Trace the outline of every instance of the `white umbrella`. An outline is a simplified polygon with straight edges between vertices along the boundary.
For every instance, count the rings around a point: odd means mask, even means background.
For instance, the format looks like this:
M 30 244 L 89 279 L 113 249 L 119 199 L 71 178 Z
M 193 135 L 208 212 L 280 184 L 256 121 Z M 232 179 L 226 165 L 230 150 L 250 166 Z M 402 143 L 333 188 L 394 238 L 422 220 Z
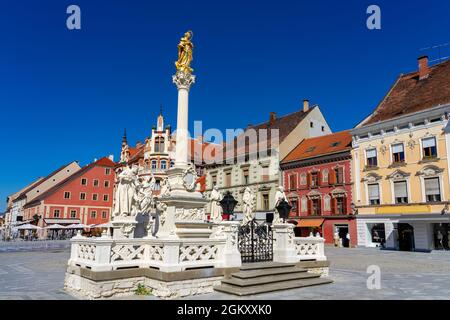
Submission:
M 66 229 L 81 229 L 88 228 L 90 227 L 83 224 L 79 223 L 80 224 L 72 224 L 66 227 Z
M 66 227 L 59 224 L 54 224 L 50 225 L 44 228 L 47 229 L 66 229 Z
M 108 222 L 106 223 L 95 225 L 95 228 L 112 228 L 113 226 L 111 222 Z
M 23 225 L 22 225 L 16 228 L 16 229 L 21 230 L 38 230 L 42 229 L 41 227 L 29 224 L 25 224 Z

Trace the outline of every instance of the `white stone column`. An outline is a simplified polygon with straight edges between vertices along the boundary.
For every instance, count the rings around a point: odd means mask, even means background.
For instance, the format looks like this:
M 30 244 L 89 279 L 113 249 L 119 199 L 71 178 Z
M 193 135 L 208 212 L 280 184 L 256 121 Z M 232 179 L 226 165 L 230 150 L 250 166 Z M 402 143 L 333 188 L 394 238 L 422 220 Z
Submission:
M 299 262 L 299 258 L 295 250 L 293 224 L 281 223 L 272 225 L 273 231 L 274 242 L 273 247 L 273 261 L 283 263 L 294 263 Z
M 178 114 L 177 118 L 176 141 L 176 151 L 175 166 L 185 166 L 189 163 L 188 154 L 188 112 L 189 92 L 191 85 L 195 83 L 195 76 L 193 75 L 182 72 L 177 72 L 173 77 L 173 83 L 177 86 L 178 92 Z

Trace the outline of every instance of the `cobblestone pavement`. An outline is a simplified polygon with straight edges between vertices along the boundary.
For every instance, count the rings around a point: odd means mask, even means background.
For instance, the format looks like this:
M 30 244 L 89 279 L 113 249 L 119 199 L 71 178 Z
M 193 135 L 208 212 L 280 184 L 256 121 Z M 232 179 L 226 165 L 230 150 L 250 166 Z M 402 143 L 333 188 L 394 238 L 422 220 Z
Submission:
M 450 252 L 428 253 L 398 252 L 364 248 L 340 248 L 326 247 L 326 255 L 331 262 L 330 275 L 334 283 L 320 286 L 296 289 L 245 297 L 238 297 L 218 292 L 188 298 L 201 300 L 226 299 L 280 299 L 284 300 L 297 299 L 423 299 L 450 299 Z M 0 253 L 0 299 L 74 299 L 62 290 L 66 265 L 69 255 L 68 249 L 54 250 L 23 252 L 6 252 Z M 381 290 L 368 290 L 366 283 L 369 276 L 366 272 L 369 265 L 378 265 L 381 270 Z M 144 297 L 135 296 L 126 299 L 157 299 L 151 296 Z

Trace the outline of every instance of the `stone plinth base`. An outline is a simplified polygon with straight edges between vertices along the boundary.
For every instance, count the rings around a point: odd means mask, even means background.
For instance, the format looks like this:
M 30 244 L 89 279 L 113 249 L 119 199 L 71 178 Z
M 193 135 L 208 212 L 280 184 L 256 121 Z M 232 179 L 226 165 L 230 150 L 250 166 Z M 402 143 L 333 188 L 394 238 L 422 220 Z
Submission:
M 301 261 L 296 264 L 296 266 L 301 268 L 306 269 L 311 273 L 320 274 L 321 277 L 328 277 L 329 275 L 329 270 L 330 262 L 328 261 Z
M 117 297 L 130 296 L 134 295 L 138 285 L 143 285 L 151 290 L 152 295 L 164 299 L 175 299 L 192 295 L 204 294 L 213 292 L 213 287 L 220 285 L 222 279 L 228 274 L 236 271 L 238 269 L 222 268 L 213 268 L 201 269 L 178 272 L 163 272 L 153 269 L 144 268 L 97 272 L 84 268 L 69 266 L 66 273 L 64 289 L 70 294 L 81 299 L 103 299 Z

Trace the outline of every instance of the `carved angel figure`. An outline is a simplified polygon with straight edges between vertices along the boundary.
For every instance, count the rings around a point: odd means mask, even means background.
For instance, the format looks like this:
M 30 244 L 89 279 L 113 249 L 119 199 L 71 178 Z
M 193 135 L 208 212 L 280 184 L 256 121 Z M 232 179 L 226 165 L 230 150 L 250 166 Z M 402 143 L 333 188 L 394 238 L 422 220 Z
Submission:
M 276 208 L 281 201 L 284 200 L 287 202 L 288 202 L 287 198 L 285 194 L 284 189 L 282 186 L 280 186 L 277 191 L 275 195 L 275 208 Z M 279 213 L 277 209 L 274 210 L 274 218 L 272 223 L 274 224 L 283 222 L 281 221 Z
M 243 200 L 243 213 L 244 217 L 242 223 L 243 224 L 245 224 L 254 219 L 255 215 L 253 211 L 254 206 L 255 202 L 255 196 L 251 189 L 248 187 L 246 187 L 244 192 L 242 202 Z
M 213 221 L 222 221 L 222 207 L 220 206 L 220 202 L 223 198 L 221 192 L 219 191 L 217 186 L 214 186 L 210 196 L 210 219 Z

